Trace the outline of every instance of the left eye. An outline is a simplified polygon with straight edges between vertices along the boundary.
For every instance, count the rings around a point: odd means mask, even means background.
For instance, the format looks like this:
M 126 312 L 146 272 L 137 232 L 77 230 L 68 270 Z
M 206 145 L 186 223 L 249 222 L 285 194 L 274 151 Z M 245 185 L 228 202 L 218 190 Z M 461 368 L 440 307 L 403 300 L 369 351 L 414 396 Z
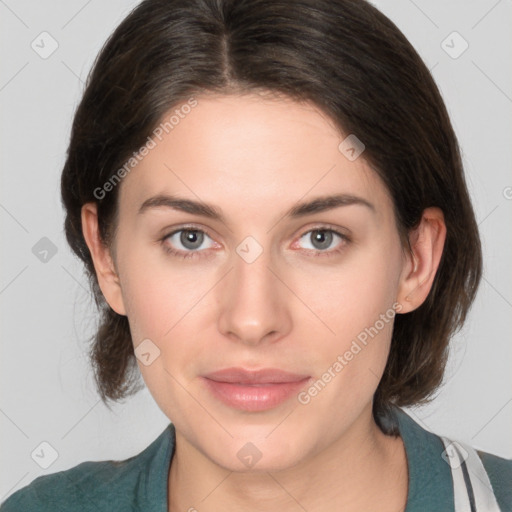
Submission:
M 301 236 L 300 240 L 304 239 L 311 241 L 311 246 L 304 248 L 311 250 L 324 251 L 328 250 L 336 237 L 341 241 L 345 241 L 346 237 L 330 229 L 315 229 L 309 231 Z

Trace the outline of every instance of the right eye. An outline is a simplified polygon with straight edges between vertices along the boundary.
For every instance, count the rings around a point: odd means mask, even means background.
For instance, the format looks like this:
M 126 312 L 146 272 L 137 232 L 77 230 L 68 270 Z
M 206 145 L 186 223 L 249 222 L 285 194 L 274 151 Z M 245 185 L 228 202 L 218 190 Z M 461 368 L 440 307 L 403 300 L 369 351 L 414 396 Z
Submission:
M 200 248 L 205 241 L 205 237 L 212 240 L 204 231 L 194 228 L 182 228 L 164 236 L 161 240 L 165 251 L 171 254 L 179 257 L 188 258 L 195 257 L 197 253 L 203 252 Z M 211 248 L 213 245 L 211 244 L 203 249 Z M 169 245 L 168 241 L 172 242 Z

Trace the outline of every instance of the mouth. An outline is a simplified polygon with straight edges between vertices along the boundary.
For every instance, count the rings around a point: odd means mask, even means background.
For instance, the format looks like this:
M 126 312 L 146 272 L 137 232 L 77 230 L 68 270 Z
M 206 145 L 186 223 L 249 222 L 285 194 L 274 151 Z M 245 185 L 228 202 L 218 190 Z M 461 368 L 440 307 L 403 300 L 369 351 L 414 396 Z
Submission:
M 293 373 L 278 369 L 264 369 L 256 371 L 248 371 L 241 368 L 228 368 L 201 376 L 207 388 L 214 397 L 230 407 L 240 410 L 251 412 L 265 411 L 274 408 L 288 400 L 302 389 L 312 377 L 308 375 Z

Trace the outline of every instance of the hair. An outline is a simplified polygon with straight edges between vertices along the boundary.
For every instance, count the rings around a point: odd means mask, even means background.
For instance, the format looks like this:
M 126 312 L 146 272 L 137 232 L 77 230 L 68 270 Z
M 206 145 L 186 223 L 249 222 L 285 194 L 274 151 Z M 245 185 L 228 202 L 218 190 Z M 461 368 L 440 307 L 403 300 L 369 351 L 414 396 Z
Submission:
M 91 340 L 90 357 L 97 387 L 103 402 L 118 401 L 140 390 L 140 374 L 135 357 L 127 317 L 114 312 L 101 294 L 90 253 L 82 234 L 81 207 L 88 202 L 97 203 L 99 235 L 104 246 L 112 247 L 118 220 L 118 186 L 100 199 L 93 192 L 104 185 L 142 145 L 171 108 L 201 94 L 239 94 L 265 91 L 313 104 L 330 117 L 343 134 L 354 134 L 365 144 L 364 159 L 379 176 L 393 199 L 397 227 L 407 250 L 408 235 L 419 223 L 425 208 L 435 206 L 443 210 L 447 231 L 443 254 L 430 293 L 422 305 L 410 313 L 396 315 L 387 364 L 373 399 L 373 416 L 382 429 L 387 414 L 394 407 L 426 404 L 443 381 L 450 337 L 461 327 L 475 297 L 481 276 L 482 258 L 478 228 L 466 185 L 459 146 L 444 103 L 431 74 L 411 44 L 393 22 L 365 0 L 144 0 L 124 19 L 102 48 L 88 77 L 83 96 L 76 112 L 61 183 L 66 238 L 72 250 L 83 261 L 100 315 L 98 329 Z

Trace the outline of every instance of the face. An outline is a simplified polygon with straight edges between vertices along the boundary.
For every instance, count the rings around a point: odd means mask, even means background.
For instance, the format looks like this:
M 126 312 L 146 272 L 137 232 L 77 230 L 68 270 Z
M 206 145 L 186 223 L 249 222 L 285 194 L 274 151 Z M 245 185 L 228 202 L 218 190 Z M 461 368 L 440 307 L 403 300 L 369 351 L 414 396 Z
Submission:
M 392 325 L 404 267 L 404 258 L 390 197 L 384 185 L 364 161 L 364 153 L 354 160 L 351 152 L 338 149 L 344 138 L 329 119 L 310 104 L 260 96 L 198 96 L 196 106 L 159 140 L 123 179 L 119 193 L 119 220 L 114 257 L 119 278 L 120 298 L 108 300 L 117 312 L 127 315 L 142 377 L 160 408 L 173 423 L 182 439 L 210 460 L 232 471 L 247 470 L 247 454 L 260 458 L 254 469 L 275 470 L 290 467 L 313 457 L 348 433 L 371 403 L 389 353 Z M 250 385 L 238 378 L 239 384 L 214 384 L 204 376 L 233 366 L 246 370 L 277 369 L 295 374 L 294 382 Z M 210 206 L 210 215 L 169 201 L 179 199 Z M 319 198 L 340 196 L 342 201 L 320 202 Z

